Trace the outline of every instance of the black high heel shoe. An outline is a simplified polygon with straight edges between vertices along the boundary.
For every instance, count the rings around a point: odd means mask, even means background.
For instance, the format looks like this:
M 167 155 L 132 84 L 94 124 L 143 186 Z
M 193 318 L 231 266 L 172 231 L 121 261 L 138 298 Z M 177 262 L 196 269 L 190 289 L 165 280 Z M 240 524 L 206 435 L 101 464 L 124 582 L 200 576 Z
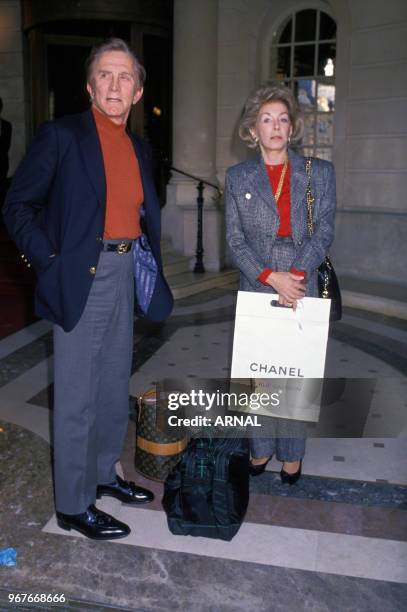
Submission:
M 298 481 L 301 476 L 302 465 L 302 461 L 301 459 L 299 468 L 296 473 L 291 474 L 287 473 L 282 467 L 280 474 L 281 480 L 283 484 L 286 484 L 293 485 Z
M 271 459 L 273 457 L 269 457 L 264 463 L 255 465 L 250 462 L 249 467 L 249 474 L 252 476 L 257 476 L 261 474 L 265 471 L 267 465 Z

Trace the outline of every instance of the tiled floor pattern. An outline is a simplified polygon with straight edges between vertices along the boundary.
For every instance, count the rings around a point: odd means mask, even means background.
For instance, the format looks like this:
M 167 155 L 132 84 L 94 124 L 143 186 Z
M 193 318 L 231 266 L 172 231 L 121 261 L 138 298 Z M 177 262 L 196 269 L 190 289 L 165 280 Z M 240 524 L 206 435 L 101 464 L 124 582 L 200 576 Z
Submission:
M 401 610 L 403 583 L 407 582 L 406 502 L 407 464 L 406 440 L 389 438 L 384 435 L 373 439 L 309 439 L 303 469 L 305 476 L 295 487 L 284 489 L 276 475 L 281 466 L 273 459 L 266 474 L 252 481 L 252 495 L 246 523 L 231 543 L 170 535 L 160 504 L 162 485 L 150 482 L 158 497 L 149 508 L 128 508 L 112 500 L 102 500 L 103 507 L 132 525 L 130 537 L 116 543 L 93 543 L 79 537 L 68 537 L 56 527 L 51 502 L 39 523 L 45 526 L 41 537 L 37 532 L 32 542 L 54 542 L 54 555 L 83 600 L 113 602 L 100 580 L 93 594 L 85 593 L 79 576 L 70 573 L 76 562 L 60 561 L 59 542 L 73 542 L 66 550 L 84 546 L 91 557 L 88 547 L 97 546 L 101 557 L 120 558 L 128 571 L 129 557 L 137 565 L 142 558 L 153 560 L 159 571 L 161 587 L 169 575 L 176 583 L 181 560 L 188 560 L 188 572 L 196 565 L 205 575 L 195 589 L 200 598 L 194 609 L 221 612 L 240 610 L 291 610 L 297 600 L 297 609 L 330 610 Z M 233 328 L 233 294 L 216 290 L 204 304 L 193 298 L 180 302 L 167 326 L 157 327 L 138 323 L 136 327 L 134 371 L 131 381 L 131 394 L 137 397 L 159 377 L 220 377 L 228 375 Z M 349 312 L 336 327 L 328 348 L 327 369 L 330 376 L 357 376 L 392 381 L 383 391 L 388 403 L 378 393 L 371 410 L 372 427 L 382 419 L 398 421 L 400 408 L 405 407 L 405 358 L 404 347 L 407 331 L 402 324 Z M 40 322 L 0 342 L 0 420 L 17 425 L 16 431 L 31 431 L 48 444 L 50 417 L 48 394 L 53 377 L 48 323 Z M 146 591 L 139 601 L 141 607 L 131 603 L 131 586 L 115 602 L 128 610 L 159 610 L 153 594 L 156 572 L 144 575 Z M 281 587 L 273 608 L 263 585 L 254 593 L 253 586 L 265 570 L 270 584 L 295 583 L 295 594 Z M 131 424 L 122 463 L 126 474 L 141 483 L 149 482 L 135 474 L 133 464 L 134 428 Z M 240 577 L 240 588 L 245 574 L 245 595 L 236 598 L 227 590 L 225 579 L 232 566 Z M 214 568 L 219 568 L 208 600 L 204 600 Z M 178 597 L 190 602 L 180 609 L 190 610 L 192 590 Z M 326 600 L 326 594 L 333 590 L 339 598 L 337 604 Z M 309 605 L 301 609 L 308 587 Z M 358 597 L 366 590 L 364 601 Z M 33 570 L 37 582 L 39 571 Z M 175 597 L 171 588 L 167 596 Z M 56 574 L 53 568 L 46 576 Z M 137 576 L 139 592 L 143 591 Z

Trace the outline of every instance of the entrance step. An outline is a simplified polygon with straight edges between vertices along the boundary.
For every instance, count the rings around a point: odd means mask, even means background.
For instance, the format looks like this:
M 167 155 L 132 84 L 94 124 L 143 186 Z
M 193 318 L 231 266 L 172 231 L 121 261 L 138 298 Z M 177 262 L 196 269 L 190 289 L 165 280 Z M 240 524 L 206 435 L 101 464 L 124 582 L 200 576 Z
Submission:
M 161 240 L 161 250 L 163 262 L 164 273 L 175 299 L 179 299 L 199 294 L 211 289 L 215 289 L 221 287 L 229 289 L 237 289 L 238 281 L 238 271 L 233 269 L 229 269 L 218 272 L 206 272 L 202 274 L 195 274 L 192 270 L 195 263 L 195 256 L 188 257 L 174 251 L 169 240 Z
M 163 259 L 163 263 L 164 273 L 166 277 L 185 272 L 189 271 L 191 266 L 191 258 L 169 251 L 167 251 L 162 254 Z
M 237 289 L 238 281 L 238 271 L 231 269 L 215 272 L 206 272 L 202 274 L 195 274 L 190 271 L 170 276 L 167 279 L 173 293 L 174 299 L 179 299 L 198 294 L 208 290 L 221 287 L 228 288 L 234 285 Z

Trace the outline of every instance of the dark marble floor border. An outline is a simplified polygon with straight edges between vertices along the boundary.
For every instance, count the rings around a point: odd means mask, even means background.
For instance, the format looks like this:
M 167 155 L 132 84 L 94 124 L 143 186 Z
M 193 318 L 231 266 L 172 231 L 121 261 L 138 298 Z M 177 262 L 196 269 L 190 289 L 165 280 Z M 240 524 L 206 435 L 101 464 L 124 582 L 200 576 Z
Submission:
M 248 510 L 245 521 L 254 523 L 308 530 L 376 538 L 407 542 L 407 517 L 405 511 L 393 508 L 369 507 L 353 504 L 304 499 L 286 498 L 270 495 L 255 494 L 251 496 Z
M 375 313 L 359 309 L 348 307 L 344 307 L 343 311 L 345 315 L 347 314 L 359 318 L 379 323 L 392 328 L 407 331 L 407 320 L 402 319 L 378 313 Z
M 337 503 L 356 504 L 368 507 L 395 508 L 401 510 L 407 510 L 407 486 L 388 483 L 379 483 L 346 479 L 305 475 L 293 486 L 282 484 L 278 472 L 267 471 L 260 476 L 251 479 L 250 488 L 252 493 L 256 494 L 271 495 L 288 498 L 316 500 Z
M 343 322 L 339 322 L 334 324 L 330 330 L 329 337 L 361 350 L 386 363 L 399 371 L 407 377 L 407 345 L 403 343 L 379 334 L 374 333 L 371 331 L 360 329 Z
M 251 492 L 248 510 L 244 522 L 326 532 L 401 541 L 407 541 L 407 516 L 405 511 L 394 507 L 368 506 L 359 503 L 357 499 L 352 503 L 346 503 L 335 501 L 328 501 L 317 499 L 291 498 L 270 494 L 260 494 Z M 122 459 L 122 464 L 127 475 L 135 480 L 138 485 L 146 487 L 153 491 L 156 497 L 154 501 L 148 506 L 148 510 L 163 511 L 161 502 L 163 493 L 163 485 L 145 478 L 136 472 L 132 466 L 125 466 Z
M 0 388 L 20 376 L 25 372 L 34 367 L 39 363 L 49 357 L 53 354 L 53 346 L 52 331 L 47 333 L 18 349 L 0 360 Z
M 361 508 L 389 510 L 388 516 L 392 516 L 390 511 L 394 511 L 394 516 L 407 524 L 407 486 L 395 485 L 388 483 L 376 483 L 335 478 L 310 476 L 304 475 L 294 486 L 282 485 L 278 474 L 273 472 L 267 472 L 259 477 L 251 478 L 250 485 L 250 497 L 263 496 L 271 499 L 271 504 L 276 499 L 291 501 L 295 500 L 291 507 L 296 508 L 302 501 L 317 502 L 322 504 L 321 508 L 333 508 L 337 506 L 351 508 L 357 506 Z M 134 442 L 132 447 L 132 438 L 128 436 L 126 446 L 121 461 L 126 473 L 143 486 L 151 488 L 156 493 L 156 498 L 149 508 L 161 510 L 161 500 L 163 489 L 162 483 L 155 482 L 145 477 L 136 471 L 133 460 L 134 452 Z M 375 513 L 366 512 L 366 516 L 374 517 Z
M 277 494 L 262 494 L 251 492 L 248 510 L 245 518 L 245 522 L 292 528 L 360 536 L 399 541 L 407 541 L 407 512 L 396 507 L 368 506 L 358 503 L 361 500 L 355 499 L 353 503 L 346 503 L 338 501 L 328 501 L 320 499 L 308 499 L 292 497 L 284 497 Z M 162 502 L 163 484 L 145 478 L 136 471 L 127 451 L 122 458 L 121 462 L 127 477 L 136 481 L 138 485 L 146 487 L 154 492 L 155 498 L 152 503 L 148 505 L 148 510 L 163 511 Z

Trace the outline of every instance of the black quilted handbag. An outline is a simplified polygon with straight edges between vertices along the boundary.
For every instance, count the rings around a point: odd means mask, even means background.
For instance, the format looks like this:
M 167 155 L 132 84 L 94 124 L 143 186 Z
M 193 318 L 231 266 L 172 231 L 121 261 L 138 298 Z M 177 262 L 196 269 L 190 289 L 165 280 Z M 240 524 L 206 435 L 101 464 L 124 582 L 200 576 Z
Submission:
M 324 260 L 318 268 L 318 287 L 319 297 L 331 300 L 330 321 L 337 321 L 341 319 L 342 315 L 342 302 L 338 279 L 329 255 L 326 255 Z M 306 192 L 307 212 L 307 224 L 310 237 L 313 235 L 312 205 L 314 200 L 312 195 L 311 184 L 312 158 L 306 158 L 305 167 L 308 180 Z
M 330 298 L 331 300 L 330 321 L 337 321 L 341 319 L 342 315 L 342 303 L 338 280 L 329 255 L 327 255 L 318 269 L 318 288 L 320 297 L 325 298 Z
M 220 539 L 230 541 L 238 531 L 245 515 L 249 499 L 249 448 L 247 439 L 238 438 L 216 439 L 199 438 L 191 440 L 180 461 L 168 476 L 164 486 L 163 506 L 166 512 L 169 529 L 173 534 L 197 536 Z

